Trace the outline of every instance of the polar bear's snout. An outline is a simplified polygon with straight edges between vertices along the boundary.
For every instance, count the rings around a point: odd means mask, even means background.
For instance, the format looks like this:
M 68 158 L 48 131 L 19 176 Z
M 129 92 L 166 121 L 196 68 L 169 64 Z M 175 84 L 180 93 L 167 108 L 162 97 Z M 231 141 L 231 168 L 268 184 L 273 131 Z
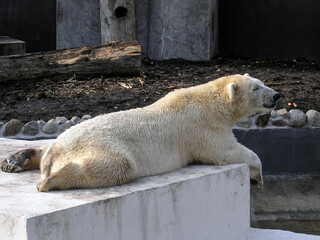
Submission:
M 279 93 L 274 91 L 275 90 L 270 89 L 270 91 L 266 92 L 265 97 L 264 95 L 264 100 L 263 107 L 270 109 L 274 108 L 276 106 L 278 99 L 279 101 L 280 95 Z
M 280 94 L 277 92 L 276 92 L 273 97 L 273 98 L 276 103 L 279 99 L 280 98 Z

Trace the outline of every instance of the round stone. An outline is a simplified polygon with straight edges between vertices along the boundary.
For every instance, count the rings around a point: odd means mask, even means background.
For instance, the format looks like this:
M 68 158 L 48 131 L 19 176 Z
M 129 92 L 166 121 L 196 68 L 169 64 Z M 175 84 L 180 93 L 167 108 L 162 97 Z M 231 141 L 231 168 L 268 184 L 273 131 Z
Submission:
M 289 126 L 294 127 L 303 127 L 305 125 L 306 121 L 306 114 L 304 113 L 300 110 L 297 109 L 293 109 L 289 111 Z
M 308 121 L 310 124 L 310 126 L 315 127 L 320 127 L 320 113 L 318 111 L 314 110 L 308 110 L 306 114 Z
M 273 110 L 271 112 L 271 118 L 278 118 L 276 117 L 282 116 L 277 112 L 279 111 Z
M 37 122 L 39 126 L 39 130 L 42 130 L 43 126 L 47 123 L 45 121 L 41 119 L 42 120 L 38 120 Z
M 87 120 L 92 119 L 92 116 L 90 115 L 85 115 L 81 118 L 84 120 Z
M 63 132 L 72 126 L 73 126 L 72 122 L 68 120 L 66 122 L 62 124 L 60 128 L 61 132 Z
M 72 124 L 74 125 L 78 124 L 81 120 L 82 119 L 77 116 L 73 116 L 71 119 Z
M 271 124 L 274 126 L 279 126 L 279 127 L 283 126 L 287 126 L 288 124 L 288 120 L 283 118 L 284 117 L 280 116 L 275 118 L 270 118 Z
M 33 136 L 38 134 L 40 130 L 39 125 L 40 124 L 36 121 L 32 121 L 25 124 L 23 131 L 24 136 L 25 135 L 29 135 Z
M 65 117 L 56 117 L 56 119 L 55 120 L 58 125 L 63 124 L 67 121 L 69 120 Z
M 289 118 L 289 114 L 287 110 L 285 109 L 281 109 L 277 111 L 284 119 L 288 119 Z
M 11 120 L 5 124 L 5 126 L 3 134 L 5 136 L 13 136 L 17 135 L 20 131 L 23 125 L 21 121 L 16 119 L 13 119 Z
M 58 126 L 56 122 L 54 122 L 56 121 L 52 119 L 50 120 L 43 126 L 42 131 L 43 133 L 50 134 L 55 134 L 58 130 Z

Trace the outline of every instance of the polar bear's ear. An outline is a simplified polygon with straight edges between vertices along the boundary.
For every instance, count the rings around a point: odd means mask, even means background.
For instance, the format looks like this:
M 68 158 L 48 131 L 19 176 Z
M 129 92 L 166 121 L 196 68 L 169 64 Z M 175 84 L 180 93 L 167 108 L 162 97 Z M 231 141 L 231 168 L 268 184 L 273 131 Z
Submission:
M 248 73 L 246 73 L 242 76 L 249 77 L 250 77 Z
M 233 101 L 235 93 L 236 85 L 233 81 L 232 83 L 228 84 L 227 89 L 228 87 L 228 93 L 230 101 Z

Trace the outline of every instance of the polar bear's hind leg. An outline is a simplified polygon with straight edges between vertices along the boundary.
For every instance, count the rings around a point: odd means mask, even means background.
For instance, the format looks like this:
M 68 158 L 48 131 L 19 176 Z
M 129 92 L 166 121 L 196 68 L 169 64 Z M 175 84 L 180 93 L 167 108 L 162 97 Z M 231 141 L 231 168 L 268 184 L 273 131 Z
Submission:
M 130 181 L 134 178 L 134 169 L 133 165 L 129 160 L 122 157 L 121 159 L 117 158 L 108 158 L 108 160 L 102 159 L 97 158 L 83 161 L 81 165 L 72 161 L 57 171 L 51 174 L 37 185 L 37 190 L 43 192 L 53 190 L 84 189 L 82 188 L 98 188 L 114 186 L 123 184 Z

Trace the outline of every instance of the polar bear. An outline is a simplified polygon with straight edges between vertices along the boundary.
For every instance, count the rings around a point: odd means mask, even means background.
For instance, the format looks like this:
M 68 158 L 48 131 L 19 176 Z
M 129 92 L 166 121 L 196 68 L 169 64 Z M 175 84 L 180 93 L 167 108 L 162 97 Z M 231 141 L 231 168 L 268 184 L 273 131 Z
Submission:
M 261 188 L 263 183 L 261 162 L 255 153 L 237 142 L 232 132 L 232 126 L 242 117 L 258 112 L 268 112 L 274 108 L 280 95 L 272 89 L 267 87 L 259 80 L 246 75 L 234 75 L 223 77 L 205 84 L 173 91 L 154 103 L 146 107 L 112 113 L 99 116 L 72 127 L 63 133 L 51 144 L 40 149 L 28 149 L 19 151 L 3 161 L 1 165 L 1 170 L 9 172 L 18 172 L 37 168 L 41 168 L 41 179 L 37 186 L 38 191 L 63 190 L 81 188 L 93 188 L 108 187 L 125 183 L 141 177 L 159 174 L 179 169 L 193 163 L 198 162 L 205 164 L 222 165 L 238 163 L 248 163 L 250 170 L 251 184 Z

